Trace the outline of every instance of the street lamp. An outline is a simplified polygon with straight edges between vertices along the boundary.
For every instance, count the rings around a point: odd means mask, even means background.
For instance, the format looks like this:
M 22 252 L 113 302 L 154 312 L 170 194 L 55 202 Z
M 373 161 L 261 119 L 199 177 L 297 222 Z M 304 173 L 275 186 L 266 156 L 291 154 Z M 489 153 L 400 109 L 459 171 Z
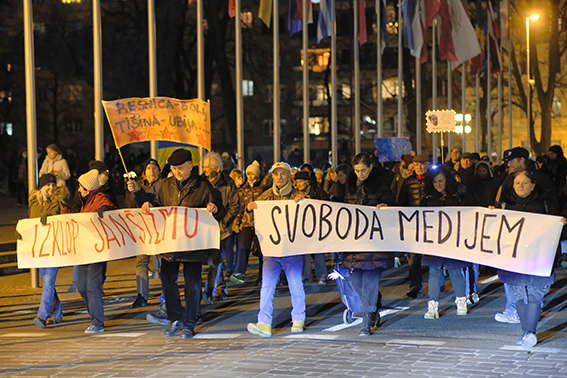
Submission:
M 527 145 L 529 151 L 531 151 L 531 140 L 530 136 L 531 122 L 531 93 L 532 85 L 534 81 L 531 79 L 530 68 L 530 43 L 529 30 L 530 20 L 534 21 L 538 19 L 539 15 L 535 14 L 526 18 L 526 40 L 527 44 L 526 48 L 527 56 L 527 82 L 528 86 L 527 97 Z

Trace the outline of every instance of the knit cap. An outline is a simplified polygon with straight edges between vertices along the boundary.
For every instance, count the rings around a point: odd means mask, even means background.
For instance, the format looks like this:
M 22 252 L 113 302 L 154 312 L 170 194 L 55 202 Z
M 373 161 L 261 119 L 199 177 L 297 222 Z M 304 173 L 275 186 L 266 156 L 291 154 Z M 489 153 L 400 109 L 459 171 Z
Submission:
M 246 174 L 252 173 L 256 175 L 256 177 L 260 177 L 261 173 L 261 171 L 259 163 L 256 160 L 246 168 Z
M 39 178 L 39 189 L 40 189 L 44 186 L 51 183 L 55 183 L 56 185 L 56 179 L 54 175 L 48 173 L 43 175 Z
M 93 169 L 88 172 L 80 176 L 78 180 L 81 185 L 86 189 L 89 191 L 97 190 L 100 186 L 98 177 L 99 173 L 97 169 Z

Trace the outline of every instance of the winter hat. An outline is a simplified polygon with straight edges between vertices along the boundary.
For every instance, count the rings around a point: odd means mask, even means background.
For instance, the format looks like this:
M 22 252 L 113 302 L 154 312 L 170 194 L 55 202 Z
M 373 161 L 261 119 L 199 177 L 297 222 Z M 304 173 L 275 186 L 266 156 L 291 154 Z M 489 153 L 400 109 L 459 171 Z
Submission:
M 420 154 L 413 157 L 413 162 L 421 163 L 428 162 L 429 160 L 429 156 L 424 154 Z
M 99 174 L 97 169 L 93 169 L 88 172 L 80 176 L 78 180 L 81 185 L 86 189 L 89 191 L 97 190 L 100 186 L 98 176 Z
M 158 161 L 152 158 L 148 158 L 143 164 L 143 172 L 145 172 L 148 166 L 148 165 L 152 164 L 157 166 L 159 171 L 161 171 Z
M 291 173 L 291 168 L 289 164 L 285 162 L 278 162 L 274 164 L 273 164 L 271 168 L 271 170 L 272 172 L 276 170 L 277 169 L 283 169 Z
M 96 160 L 91 160 L 89 163 L 89 169 L 94 169 L 98 170 L 99 174 L 104 172 L 107 171 L 108 171 L 108 167 L 104 162 Z
M 56 185 L 56 179 L 54 175 L 50 174 L 43 174 L 39 179 L 39 189 L 40 189 L 44 186 L 51 183 L 55 183 Z
M 311 181 L 311 177 L 307 171 L 300 171 L 296 173 L 294 177 L 295 180 L 304 180 Z
M 252 173 L 256 175 L 256 177 L 260 177 L 261 175 L 261 171 L 259 163 L 256 160 L 246 168 L 246 174 Z
M 515 147 L 510 150 L 507 150 L 506 154 L 504 156 L 504 160 L 507 162 L 512 160 L 516 158 L 520 158 L 529 159 L 529 152 L 525 148 L 519 147 Z
M 413 162 L 413 156 L 409 154 L 402 154 L 401 157 L 401 159 L 404 163 L 406 167 Z
M 192 162 L 192 155 L 190 151 L 182 148 L 180 148 L 176 150 L 169 156 L 168 163 L 172 166 L 176 166 L 184 164 L 186 162 Z
M 558 157 L 563 157 L 564 155 L 563 151 L 560 145 L 554 145 L 550 147 L 548 151 L 554 152 L 554 153 L 558 155 Z

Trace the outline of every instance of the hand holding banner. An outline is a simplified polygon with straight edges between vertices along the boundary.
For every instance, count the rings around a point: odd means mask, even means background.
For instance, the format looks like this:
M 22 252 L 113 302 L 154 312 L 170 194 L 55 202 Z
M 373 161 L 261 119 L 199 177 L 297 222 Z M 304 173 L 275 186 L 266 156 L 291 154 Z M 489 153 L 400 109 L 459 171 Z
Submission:
M 220 245 L 220 232 L 218 223 L 211 214 L 204 209 L 195 209 L 183 207 L 157 207 L 146 213 L 139 209 L 130 209 L 107 211 L 102 219 L 95 213 L 66 214 L 48 217 L 45 225 L 41 224 L 39 218 L 19 220 L 17 230 L 22 236 L 22 240 L 17 240 L 18 268 L 60 267 L 85 264 L 126 258 L 142 254 L 153 255 L 170 252 L 210 249 L 218 249 Z
M 254 212 L 256 230 L 264 256 L 277 257 L 315 253 L 361 251 L 383 251 L 420 253 L 471 262 L 520 273 L 542 276 L 550 276 L 556 250 L 563 225 L 560 217 L 533 213 L 475 207 L 393 207 L 377 209 L 372 207 L 313 200 L 302 200 L 297 203 L 289 201 L 257 201 L 258 208 Z
M 102 101 L 103 105 L 108 118 L 117 148 L 131 143 L 149 141 L 172 141 L 202 147 L 210 151 L 211 145 L 210 107 L 208 102 L 199 99 L 187 100 L 181 100 L 164 97 L 156 97 L 154 98 L 129 98 L 112 101 Z

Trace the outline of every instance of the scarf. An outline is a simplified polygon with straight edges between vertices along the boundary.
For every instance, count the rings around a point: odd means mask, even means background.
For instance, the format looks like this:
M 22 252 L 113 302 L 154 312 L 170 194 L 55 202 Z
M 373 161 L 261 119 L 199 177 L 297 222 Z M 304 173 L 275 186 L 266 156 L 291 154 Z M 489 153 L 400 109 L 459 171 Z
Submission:
M 274 183 L 273 188 L 273 193 L 278 196 L 281 197 L 288 197 L 291 192 L 293 187 L 292 186 L 291 181 L 289 181 L 283 188 L 279 189 L 277 187 Z
M 356 186 L 357 184 L 357 189 L 356 204 L 362 205 L 366 204 L 367 200 L 367 194 L 364 185 L 364 181 L 362 180 L 357 179 Z

